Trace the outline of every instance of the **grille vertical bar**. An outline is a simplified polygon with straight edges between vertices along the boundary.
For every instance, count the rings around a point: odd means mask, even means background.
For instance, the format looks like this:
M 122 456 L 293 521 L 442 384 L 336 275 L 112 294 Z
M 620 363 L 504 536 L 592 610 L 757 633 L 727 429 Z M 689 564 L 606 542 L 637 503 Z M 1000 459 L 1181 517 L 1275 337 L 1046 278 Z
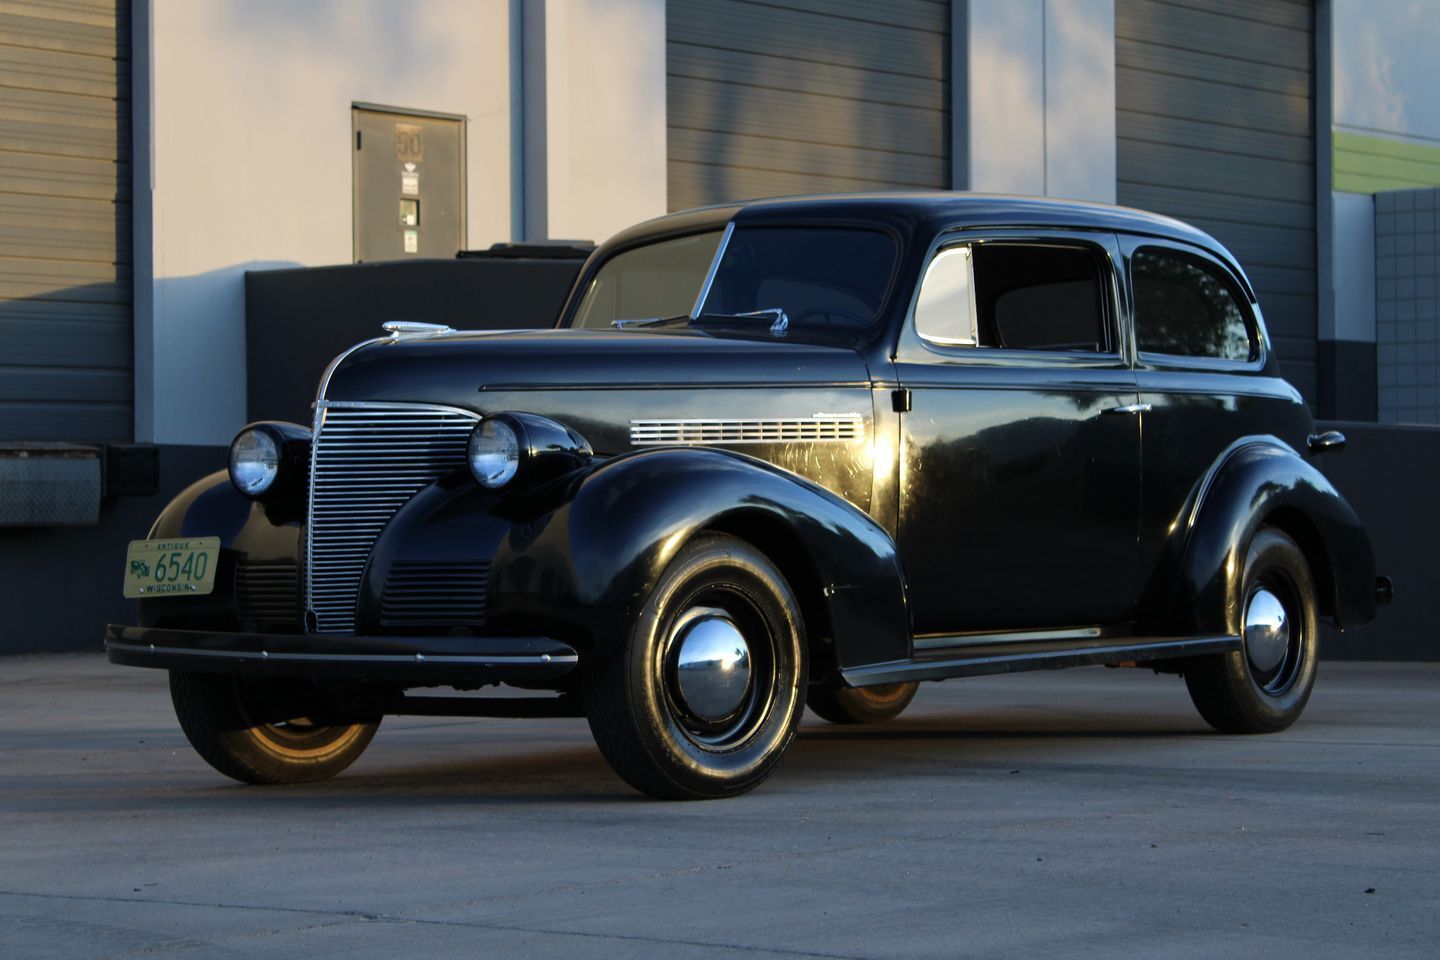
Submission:
M 421 405 L 355 405 L 332 402 L 317 406 L 312 455 L 306 555 L 306 596 L 308 609 L 314 613 L 313 633 L 347 635 L 354 632 L 359 586 L 372 548 L 386 522 L 410 499 L 433 480 L 465 467 L 467 439 L 479 416 L 456 408 Z

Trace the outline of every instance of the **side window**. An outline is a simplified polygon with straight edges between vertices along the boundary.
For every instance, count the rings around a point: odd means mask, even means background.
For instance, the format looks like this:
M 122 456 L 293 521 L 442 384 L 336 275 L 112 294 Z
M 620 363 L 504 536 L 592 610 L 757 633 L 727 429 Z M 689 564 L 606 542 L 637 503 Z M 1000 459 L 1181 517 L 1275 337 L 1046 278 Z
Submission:
M 949 248 L 938 254 L 927 270 L 916 309 L 916 331 L 923 339 L 943 345 L 971 345 L 1004 349 L 1101 353 L 1113 350 L 1107 327 L 1102 266 L 1098 256 L 1084 247 L 1003 242 L 990 242 Z
M 915 312 L 916 331 L 925 340 L 945 346 L 972 346 L 977 344 L 971 247 L 965 245 L 941 250 L 932 261 L 925 274 Z
M 1215 268 L 1196 258 L 1162 248 L 1141 248 L 1131 258 L 1137 346 L 1141 352 L 1190 357 L 1213 358 L 1244 362 L 1257 356 L 1255 340 L 1246 319 L 1247 313 L 1231 285 Z

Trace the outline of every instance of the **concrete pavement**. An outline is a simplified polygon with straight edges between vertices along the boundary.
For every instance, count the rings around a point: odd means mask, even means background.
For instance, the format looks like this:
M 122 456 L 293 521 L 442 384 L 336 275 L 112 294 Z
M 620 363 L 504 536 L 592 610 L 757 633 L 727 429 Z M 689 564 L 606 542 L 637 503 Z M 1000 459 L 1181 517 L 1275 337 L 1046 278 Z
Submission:
M 1440 666 L 1325 663 L 1308 714 L 1287 734 L 1227 738 L 1207 732 L 1176 678 L 1103 668 L 928 684 L 904 717 L 879 729 L 837 729 L 810 718 L 777 776 L 739 800 L 682 804 L 650 802 L 629 791 L 603 764 L 582 721 L 388 719 L 367 754 L 338 780 L 295 788 L 249 788 L 223 780 L 190 751 L 172 717 L 162 673 L 110 666 L 95 656 L 0 658 L 0 957 L 95 957 L 870 957 L 1436 957 L 1440 942 Z

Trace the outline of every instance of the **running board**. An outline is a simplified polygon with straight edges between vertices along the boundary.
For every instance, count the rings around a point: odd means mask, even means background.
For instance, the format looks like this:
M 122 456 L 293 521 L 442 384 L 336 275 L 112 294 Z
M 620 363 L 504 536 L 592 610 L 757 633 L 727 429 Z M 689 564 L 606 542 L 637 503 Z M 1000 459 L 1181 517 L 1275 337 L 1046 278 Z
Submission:
M 1237 635 L 1185 638 L 1101 638 L 1078 642 L 1074 639 L 1024 641 L 925 649 L 913 659 L 866 665 L 842 670 L 842 676 L 849 685 L 859 687 L 914 681 L 924 681 L 1041 669 L 1059 669 L 1077 666 L 1167 659 L 1229 652 L 1241 648 L 1242 640 Z

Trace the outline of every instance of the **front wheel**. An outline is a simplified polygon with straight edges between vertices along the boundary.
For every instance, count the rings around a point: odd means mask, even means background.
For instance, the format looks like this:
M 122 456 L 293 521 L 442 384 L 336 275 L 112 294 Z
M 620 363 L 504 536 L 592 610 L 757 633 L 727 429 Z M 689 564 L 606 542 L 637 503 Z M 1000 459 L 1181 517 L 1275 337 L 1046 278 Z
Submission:
M 584 700 L 589 724 L 603 756 L 618 775 L 636 789 L 660 799 L 705 799 L 737 795 L 754 788 L 773 772 L 793 738 L 803 711 L 806 685 L 806 639 L 796 600 L 780 571 L 752 545 L 729 535 L 703 533 L 688 543 L 665 570 L 626 639 L 616 651 L 590 669 L 584 678 Z
M 1318 656 L 1318 622 L 1314 581 L 1304 554 L 1289 536 L 1273 527 L 1263 527 L 1254 535 L 1247 550 L 1242 582 L 1241 622 L 1243 641 L 1241 649 L 1227 653 L 1194 658 L 1185 666 L 1185 680 L 1193 702 L 1207 723 L 1224 733 L 1266 733 L 1286 729 L 1300 716 L 1313 690 Z
M 170 671 L 170 689 L 175 712 L 186 737 L 199 755 L 220 773 L 240 781 L 255 784 L 286 784 L 322 780 L 338 774 L 357 759 L 372 739 L 380 721 L 357 722 L 328 701 L 311 682 L 281 678 L 261 680 L 232 676 Z

